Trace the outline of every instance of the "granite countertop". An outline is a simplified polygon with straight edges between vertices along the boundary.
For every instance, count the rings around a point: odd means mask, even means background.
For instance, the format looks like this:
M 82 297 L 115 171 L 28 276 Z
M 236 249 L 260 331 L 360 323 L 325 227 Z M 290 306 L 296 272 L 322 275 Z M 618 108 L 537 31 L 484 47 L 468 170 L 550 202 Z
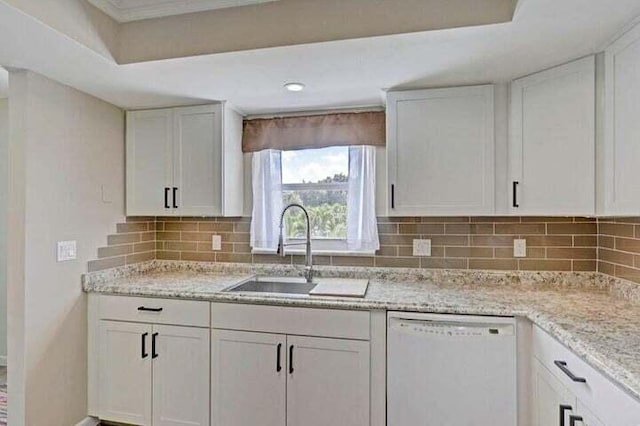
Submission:
M 462 271 L 442 271 L 319 267 L 321 276 L 336 276 L 370 278 L 370 283 L 365 298 L 357 298 L 251 293 L 222 293 L 225 288 L 244 281 L 255 275 L 289 275 L 297 273 L 291 266 L 208 265 L 186 262 L 151 261 L 145 264 L 85 276 L 83 282 L 84 291 L 111 294 L 156 297 L 170 297 L 211 301 L 366 310 L 380 309 L 440 313 L 513 316 L 526 317 L 572 350 L 595 368 L 609 377 L 632 395 L 640 400 L 640 305 L 634 300 L 614 294 L 607 280 L 596 273 L 510 273 Z

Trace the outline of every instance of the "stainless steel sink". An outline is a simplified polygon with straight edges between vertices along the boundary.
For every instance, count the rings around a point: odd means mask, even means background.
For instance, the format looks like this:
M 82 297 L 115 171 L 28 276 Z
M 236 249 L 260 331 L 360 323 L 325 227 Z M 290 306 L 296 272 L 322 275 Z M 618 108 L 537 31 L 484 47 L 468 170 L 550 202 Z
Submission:
M 301 294 L 308 294 L 317 284 L 313 283 L 301 282 L 283 281 L 251 280 L 224 290 L 227 292 L 247 292 L 270 293 Z

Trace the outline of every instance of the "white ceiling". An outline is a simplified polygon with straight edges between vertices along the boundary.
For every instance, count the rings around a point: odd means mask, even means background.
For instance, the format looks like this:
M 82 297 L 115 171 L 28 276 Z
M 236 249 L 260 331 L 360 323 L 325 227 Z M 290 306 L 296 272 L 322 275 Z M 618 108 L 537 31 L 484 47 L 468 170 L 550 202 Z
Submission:
M 87 0 L 95 6 L 99 8 L 118 22 L 126 22 L 168 16 L 211 10 L 243 6 L 268 2 L 278 0 Z
M 333 42 L 184 58 L 120 66 L 0 2 L 0 39 L 13 41 L 0 44 L 0 64 L 31 69 L 125 108 L 140 108 L 204 102 L 214 100 L 227 100 L 248 114 L 371 105 L 381 105 L 383 90 L 447 86 L 507 81 L 576 58 L 599 51 L 635 16 L 640 15 L 640 0 L 520 0 L 513 23 Z M 288 93 L 281 85 L 288 81 L 302 81 L 308 86 L 302 93 Z

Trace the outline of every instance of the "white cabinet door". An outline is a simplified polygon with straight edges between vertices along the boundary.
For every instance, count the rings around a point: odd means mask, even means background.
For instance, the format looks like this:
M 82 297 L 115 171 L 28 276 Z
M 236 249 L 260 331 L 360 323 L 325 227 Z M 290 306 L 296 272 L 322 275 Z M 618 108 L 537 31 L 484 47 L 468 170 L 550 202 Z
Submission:
M 143 215 L 172 215 L 172 209 L 171 193 L 173 178 L 173 115 L 171 109 L 127 112 L 126 149 L 127 198 L 126 211 L 128 216 Z
M 369 426 L 370 390 L 369 384 L 370 374 L 369 342 L 338 339 L 287 336 L 287 426 L 324 426 L 329 425 L 352 426 Z
M 594 215 L 595 209 L 595 57 L 589 57 L 517 80 L 511 84 L 510 172 L 511 212 L 515 214 L 542 215 Z
M 640 24 L 614 42 L 605 52 L 605 106 L 604 181 L 604 196 L 605 202 L 603 215 L 640 215 L 640 166 L 640 121 L 638 117 L 640 106 Z
M 286 358 L 285 349 L 286 339 L 284 335 L 221 330 L 213 329 L 212 333 L 211 384 L 211 424 L 217 426 L 247 426 L 251 425 L 272 426 L 284 426 L 286 421 Z
M 153 325 L 151 356 L 153 360 L 153 426 L 209 426 L 209 347 L 209 329 L 160 325 Z
M 218 216 L 222 214 L 222 182 L 223 178 L 222 161 L 222 112 L 221 105 L 207 105 L 174 109 L 174 137 L 175 143 L 174 154 L 174 183 L 172 190 L 179 215 L 184 216 L 203 215 Z
M 100 419 L 144 426 L 151 425 L 151 388 L 152 384 L 151 363 L 151 339 L 152 329 L 150 325 L 101 320 L 99 326 L 99 350 L 98 354 L 99 384 L 98 397 L 99 413 Z
M 415 215 L 452 215 L 491 214 L 495 212 L 494 197 L 494 87 L 482 86 L 389 93 L 387 97 L 387 129 L 388 176 L 389 184 L 388 211 L 390 216 Z
M 538 361 L 534 358 L 533 362 L 532 393 L 532 408 L 533 426 L 569 426 L 569 416 L 577 414 L 576 399 L 574 395 L 566 388 Z

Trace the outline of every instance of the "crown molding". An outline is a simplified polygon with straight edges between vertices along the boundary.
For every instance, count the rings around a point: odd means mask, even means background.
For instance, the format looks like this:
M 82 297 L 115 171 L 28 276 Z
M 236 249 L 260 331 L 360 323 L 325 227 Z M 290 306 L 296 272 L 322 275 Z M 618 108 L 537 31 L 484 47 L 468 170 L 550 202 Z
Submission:
M 179 0 L 86 0 L 107 14 L 120 23 L 191 13 L 220 9 L 252 5 L 270 2 L 279 0 L 191 0 L 187 2 Z

